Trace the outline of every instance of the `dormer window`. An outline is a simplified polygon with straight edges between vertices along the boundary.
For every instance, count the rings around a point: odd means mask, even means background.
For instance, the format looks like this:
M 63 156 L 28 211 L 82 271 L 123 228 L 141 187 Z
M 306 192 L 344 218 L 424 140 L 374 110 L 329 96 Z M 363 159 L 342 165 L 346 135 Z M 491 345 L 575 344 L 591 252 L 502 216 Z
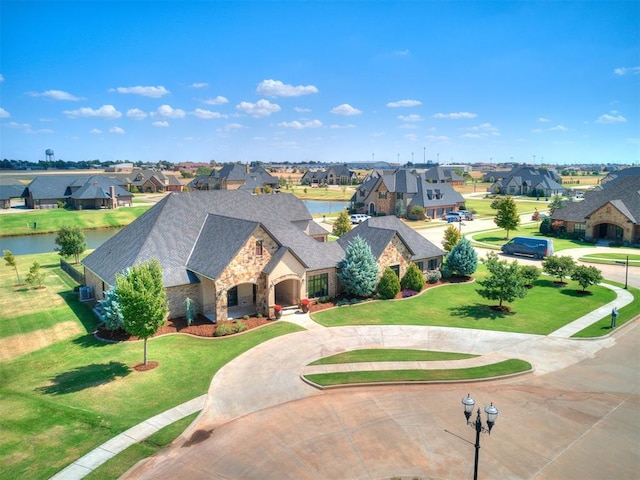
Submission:
M 261 240 L 256 240 L 255 245 L 255 250 L 256 256 L 262 256 L 263 254 L 263 241 Z

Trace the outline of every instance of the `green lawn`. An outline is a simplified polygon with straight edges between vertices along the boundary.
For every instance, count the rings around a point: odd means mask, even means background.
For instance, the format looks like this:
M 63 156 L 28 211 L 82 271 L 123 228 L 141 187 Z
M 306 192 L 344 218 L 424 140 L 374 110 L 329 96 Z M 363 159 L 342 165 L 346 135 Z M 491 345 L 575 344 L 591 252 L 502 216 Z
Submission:
M 496 212 L 490 206 L 494 199 L 490 198 L 487 199 L 474 197 L 465 199 L 465 205 L 467 210 L 475 210 L 478 215 L 485 217 L 494 217 Z M 515 200 L 518 211 L 521 214 L 530 212 L 533 213 L 536 208 L 541 212 L 546 211 L 549 202 L 544 201 L 544 198 L 537 202 L 535 199 L 531 200 L 531 197 L 511 197 Z
M 523 372 L 529 370 L 533 367 L 527 362 L 516 358 L 490 365 L 458 369 L 416 370 L 396 370 L 374 371 L 346 372 L 306 375 L 305 378 L 312 382 L 322 386 L 327 386 L 364 383 L 400 382 L 430 382 L 466 380 L 488 378 Z
M 627 258 L 630 266 L 640 266 L 640 255 L 631 254 L 631 255 L 616 253 L 598 253 L 583 256 L 578 260 L 585 262 L 600 264 L 626 264 Z
M 365 349 L 361 350 L 355 350 L 341 353 L 320 359 L 309 365 L 322 365 L 348 363 L 378 362 L 397 361 L 432 361 L 455 360 L 472 358 L 478 356 L 470 354 L 453 352 L 447 352 L 429 351 L 406 349 Z
M 89 210 L 75 211 L 60 209 L 42 210 L 0 215 L 0 231 L 5 235 L 22 235 L 57 232 L 64 226 L 75 227 L 82 229 L 112 228 L 128 225 L 150 208 L 151 204 L 148 205 L 114 209 Z M 37 223 L 37 228 L 33 228 L 34 223 Z
M 529 223 L 509 232 L 509 239 L 518 236 L 549 238 L 553 240 L 554 248 L 554 252 L 559 252 L 566 249 L 584 247 L 594 247 L 593 243 L 586 242 L 578 240 L 554 238 L 542 235 L 539 231 L 539 225 L 536 223 Z M 506 237 L 506 231 L 501 229 L 496 229 L 471 234 L 474 242 L 483 246 L 493 247 L 498 249 L 509 241 Z
M 610 325 L 611 319 L 610 315 L 608 313 L 607 315 L 595 323 L 576 333 L 573 337 L 578 338 L 590 338 L 602 336 L 611 333 Z M 617 329 L 629 321 L 640 315 L 640 304 L 637 300 L 640 296 L 640 289 L 632 287 L 628 287 L 628 291 L 634 295 L 634 302 L 631 304 L 619 310 L 619 315 L 617 319 Z M 622 284 L 615 284 L 622 288 Z
M 615 298 L 615 292 L 600 286 L 591 287 L 589 295 L 580 294 L 581 287 L 575 282 L 569 281 L 567 286 L 561 288 L 554 286 L 553 279 L 544 277 L 535 282 L 534 288 L 530 289 L 526 298 L 517 300 L 508 305 L 513 309 L 507 313 L 494 311 L 489 307 L 497 303 L 483 298 L 475 291 L 480 287 L 477 283 L 456 284 L 430 289 L 420 295 L 398 301 L 374 301 L 322 311 L 312 314 L 314 320 L 325 326 L 364 325 L 432 325 L 539 334 L 548 334 Z M 484 266 L 480 266 L 477 276 L 481 278 L 485 273 Z

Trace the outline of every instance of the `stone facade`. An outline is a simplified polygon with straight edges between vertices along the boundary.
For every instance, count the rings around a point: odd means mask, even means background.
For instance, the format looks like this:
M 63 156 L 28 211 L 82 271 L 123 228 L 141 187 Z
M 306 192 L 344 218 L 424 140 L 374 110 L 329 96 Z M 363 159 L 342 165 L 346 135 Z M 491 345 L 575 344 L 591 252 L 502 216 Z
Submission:
M 411 254 L 402 241 L 395 234 L 392 240 L 384 250 L 377 261 L 379 267 L 378 278 L 381 277 L 386 267 L 389 267 L 395 265 L 399 265 L 399 277 L 402 278 L 406 272 L 408 266 L 411 261 Z
M 197 308 L 197 312 L 201 313 L 202 309 L 199 301 L 199 289 L 198 284 L 190 284 L 166 288 L 166 293 L 169 310 L 169 318 L 183 317 L 186 316 L 186 311 L 184 303 L 187 297 L 195 301 Z
M 585 222 L 585 238 L 588 240 L 600 237 L 598 230 L 601 224 L 606 224 L 618 226 L 622 231 L 622 236 L 621 240 L 630 244 L 635 244 L 638 240 L 637 228 L 633 223 L 629 222 L 626 216 L 609 202 L 593 212 Z

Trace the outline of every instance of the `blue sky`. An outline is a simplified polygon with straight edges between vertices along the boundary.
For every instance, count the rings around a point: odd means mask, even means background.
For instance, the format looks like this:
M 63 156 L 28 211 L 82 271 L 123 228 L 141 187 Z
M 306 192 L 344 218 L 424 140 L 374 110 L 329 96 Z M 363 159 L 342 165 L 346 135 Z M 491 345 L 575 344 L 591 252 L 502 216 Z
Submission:
M 370 2 L 110 1 L 1 1 L 0 6 L 0 158 L 40 161 L 46 148 L 53 148 L 56 158 L 72 161 L 92 159 L 141 161 L 318 161 L 461 162 L 600 163 L 637 163 L 640 158 L 640 2 L 630 1 Z

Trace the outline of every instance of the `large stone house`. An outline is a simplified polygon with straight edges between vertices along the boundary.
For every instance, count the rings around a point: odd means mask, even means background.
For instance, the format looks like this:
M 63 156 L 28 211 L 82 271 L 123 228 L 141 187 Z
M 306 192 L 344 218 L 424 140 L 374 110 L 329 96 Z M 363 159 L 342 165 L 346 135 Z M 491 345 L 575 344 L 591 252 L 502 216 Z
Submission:
M 308 169 L 301 178 L 299 182 L 303 185 L 351 185 L 356 177 L 354 172 L 350 170 L 344 165 L 334 165 L 322 170 L 313 171 Z
M 640 175 L 622 175 L 604 182 L 600 186 L 586 192 L 582 201 L 568 203 L 564 208 L 555 211 L 550 218 L 555 221 L 562 221 L 567 232 L 572 233 L 589 240 L 605 239 L 631 245 L 640 244 Z
M 543 169 L 539 169 L 528 167 L 522 167 L 515 169 L 496 181 L 487 189 L 489 193 L 507 195 L 526 195 L 546 197 L 557 195 L 562 195 L 567 191 L 561 184 L 561 179 L 554 170 Z
M 183 185 L 173 174 L 165 174 L 159 170 L 147 169 L 141 169 L 137 168 L 129 173 L 116 175 L 120 180 L 127 190 L 132 192 L 147 193 L 179 192 L 183 190 Z
M 421 175 L 428 183 L 448 183 L 452 185 L 463 185 L 465 181 L 465 178 L 457 173 L 458 167 L 442 166 L 437 166 L 425 170 Z
M 43 175 L 34 178 L 29 184 L 25 192 L 25 201 L 27 208 L 38 209 L 56 209 L 61 204 L 67 207 L 79 210 L 86 209 L 114 208 L 132 205 L 133 195 L 123 187 L 120 181 L 114 178 L 102 175 Z
M 423 207 L 427 216 L 433 218 L 438 218 L 450 211 L 457 211 L 464 203 L 464 199 L 460 193 L 456 192 L 449 183 L 430 183 L 421 175 L 404 167 L 389 171 L 374 171 L 357 189 L 351 199 L 351 210 L 357 213 L 366 213 L 372 216 L 381 215 L 394 215 L 400 217 L 410 216 L 412 206 L 419 206 Z
M 171 317 L 185 316 L 185 298 L 196 301 L 199 312 L 212 320 L 223 320 L 256 313 L 272 316 L 275 305 L 296 306 L 302 298 L 334 297 L 340 290 L 337 274 L 338 263 L 344 258 L 348 237 L 338 242 L 327 242 L 327 231 L 314 221 L 302 201 L 289 194 L 254 195 L 244 190 L 229 191 L 187 192 L 170 194 L 84 259 L 86 285 L 92 287 L 97 300 L 104 298 L 104 292 L 115 284 L 116 275 L 129 267 L 156 258 L 162 267 Z M 381 270 L 390 265 L 402 276 L 409 262 L 414 262 L 425 270 L 440 268 L 443 251 L 404 225 L 395 217 L 381 219 L 371 219 L 353 230 L 351 235 L 361 234 L 371 245 Z
M 274 190 L 279 187 L 279 179 L 268 172 L 262 167 L 258 166 L 252 168 L 248 165 L 236 164 L 225 164 L 221 169 L 212 171 L 210 175 L 205 175 L 197 177 L 189 183 L 188 188 L 195 190 L 248 190 L 254 192 L 257 190 L 264 191 L 266 186 Z

